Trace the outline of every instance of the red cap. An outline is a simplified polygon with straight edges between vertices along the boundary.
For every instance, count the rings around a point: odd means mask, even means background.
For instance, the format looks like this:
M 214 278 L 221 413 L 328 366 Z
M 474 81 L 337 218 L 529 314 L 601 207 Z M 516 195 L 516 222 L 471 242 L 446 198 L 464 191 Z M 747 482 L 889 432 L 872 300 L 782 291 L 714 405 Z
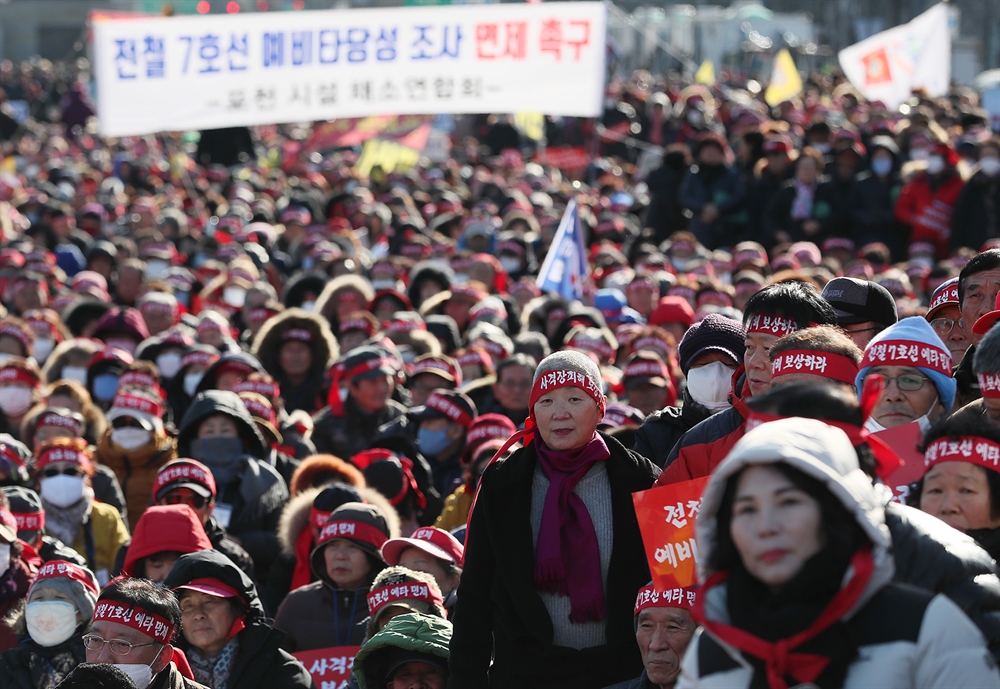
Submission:
M 194 579 L 186 584 L 177 587 L 173 590 L 190 590 L 221 598 L 227 598 L 240 597 L 239 593 L 235 588 L 216 578 L 212 577 Z
M 382 548 L 383 559 L 391 566 L 396 566 L 403 551 L 411 547 L 417 548 L 438 559 L 452 562 L 457 564 L 461 562 L 465 548 L 453 535 L 446 531 L 435 527 L 420 527 L 408 538 L 398 538 L 387 541 Z
M 679 322 L 686 328 L 693 324 L 695 317 L 694 310 L 688 301 L 682 297 L 674 295 L 668 295 L 660 299 L 658 305 L 650 315 L 648 324 L 658 326 L 666 323 Z

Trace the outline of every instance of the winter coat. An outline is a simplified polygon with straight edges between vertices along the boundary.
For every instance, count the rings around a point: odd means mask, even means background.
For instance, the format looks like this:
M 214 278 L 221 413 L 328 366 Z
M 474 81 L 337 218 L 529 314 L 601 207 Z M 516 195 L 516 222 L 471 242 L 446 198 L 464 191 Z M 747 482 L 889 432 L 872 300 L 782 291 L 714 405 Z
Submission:
M 432 469 L 437 463 L 432 463 L 419 452 L 417 444 L 419 421 L 403 415 L 381 426 L 378 431 L 373 446 L 388 449 L 400 456 L 405 456 L 413 461 L 412 472 L 419 489 L 424 495 L 427 504 L 418 517 L 421 526 L 431 525 L 443 508 L 444 502 L 436 486 Z
M 653 685 L 648 679 L 645 668 L 642 673 L 638 678 L 606 687 L 605 689 L 659 689 L 659 685 Z
M 764 226 L 765 230 L 765 246 L 774 247 L 779 233 L 786 234 L 790 242 L 809 241 L 819 245 L 833 231 L 836 221 L 834 210 L 836 194 L 831 182 L 821 178 L 814 193 L 812 211 L 808 219 L 792 219 L 791 214 L 796 194 L 796 184 L 794 178 L 784 183 L 772 199 L 765 214 Z M 803 229 L 803 225 L 806 220 L 815 220 L 821 225 L 815 234 L 808 235 Z
M 140 521 L 125 554 L 122 573 L 128 576 L 145 576 L 145 567 L 139 567 L 140 560 L 160 552 L 171 551 L 183 554 L 212 549 L 212 545 L 204 531 L 198 517 L 190 506 L 181 504 L 151 507 L 146 519 Z
M 1000 654 L 1000 583 L 992 556 L 969 536 L 920 510 L 889 501 L 885 509 L 885 521 L 891 535 L 895 568 L 894 581 L 919 587 L 928 591 L 947 595 L 978 626 L 995 658 Z
M 444 507 L 434 523 L 434 527 L 449 531 L 467 524 L 468 513 L 471 508 L 475 490 L 471 490 L 464 484 L 456 488 L 454 492 L 445 499 Z
M 392 618 L 386 626 L 365 643 L 354 660 L 354 673 L 360 689 L 382 689 L 387 683 L 386 673 L 390 669 L 383 658 L 388 649 L 399 649 L 438 657 L 447 660 L 449 656 L 449 643 L 452 638 L 452 624 L 446 620 L 424 614 L 410 613 Z
M 725 246 L 732 246 L 740 240 L 748 218 L 745 208 L 746 189 L 739 171 L 732 167 L 721 167 L 716 169 L 694 166 L 684 175 L 679 192 L 680 205 L 693 213 L 689 227 L 701 244 L 712 250 Z M 719 217 L 710 224 L 703 223 L 699 216 L 705 205 L 714 204 L 719 210 Z
M 113 507 L 94 501 L 92 507 L 89 520 L 81 525 L 72 548 L 86 559 L 88 567 L 96 574 L 102 569 L 107 576 L 113 571 L 119 549 L 129 541 L 130 537 L 127 527 L 117 510 Z
M 231 665 L 228 686 L 241 689 L 309 688 L 314 686 L 309 674 L 300 662 L 281 648 L 285 641 L 285 635 L 268 624 L 254 583 L 227 558 L 216 551 L 207 550 L 180 557 L 165 582 L 166 587 L 173 589 L 199 578 L 217 578 L 237 590 L 249 611 L 244 621 L 247 626 L 235 636 L 240 647 Z M 186 651 L 191 647 L 184 635 L 177 644 Z
M 530 520 L 533 476 L 538 463 L 534 442 L 490 466 L 482 477 L 466 543 L 465 560 L 454 617 L 455 632 L 451 644 L 451 674 L 449 686 L 453 689 L 517 689 L 552 688 L 594 689 L 637 676 L 643 668 L 634 636 L 633 608 L 636 592 L 649 581 L 649 572 L 632 502 L 632 493 L 651 487 L 659 471 L 651 462 L 621 445 L 616 439 L 599 432 L 611 454 L 604 463 L 610 488 L 613 529 L 613 551 L 605 583 L 606 597 L 606 645 L 580 650 L 553 645 L 553 624 L 534 583 L 535 553 Z
M 196 394 L 216 389 L 216 379 L 221 369 L 229 362 L 239 362 L 248 366 L 256 372 L 261 373 L 267 373 L 257 359 L 249 354 L 239 351 L 240 352 L 223 353 L 220 359 L 205 370 L 204 374 L 195 391 Z M 186 418 L 186 411 L 184 416 L 180 418 Z
M 172 662 L 167 665 L 165 669 L 156 675 L 148 689 L 212 689 L 183 676 L 175 664 Z
M 55 686 L 54 678 L 60 681 L 76 666 L 86 661 L 86 653 L 82 640 L 83 631 L 88 621 L 68 640 L 53 647 L 42 647 L 29 637 L 23 640 L 17 647 L 9 649 L 0 654 L 0 689 L 48 689 Z
M 1000 176 L 990 177 L 977 170 L 963 188 L 957 199 L 951 221 L 951 247 L 954 251 L 961 247 L 968 247 L 978 251 L 990 239 L 1000 236 Z
M 894 572 L 891 537 L 884 520 L 885 510 L 868 478 L 858 466 L 855 453 L 842 457 L 826 452 L 815 438 L 813 448 L 804 443 L 811 426 L 820 426 L 821 421 L 797 419 L 796 451 L 780 461 L 819 482 L 853 516 L 872 549 L 873 571 L 856 603 L 841 618 L 858 650 L 846 670 L 844 689 L 875 687 L 1000 687 L 1000 676 L 978 629 L 947 596 L 891 582 Z M 766 686 L 766 677 L 739 650 L 704 628 L 697 631 L 684 657 L 677 688 Z M 739 448 L 715 469 L 704 491 L 696 526 L 699 554 L 699 579 L 707 582 L 713 573 L 710 565 L 717 542 L 717 519 L 728 481 L 747 467 L 771 462 L 774 448 L 755 443 L 739 454 Z M 703 590 L 704 613 L 708 620 L 730 623 L 729 610 L 734 602 L 725 600 L 732 584 L 727 581 Z
M 779 178 L 766 167 L 761 170 L 759 177 L 751 184 L 747 194 L 748 226 L 746 239 L 756 241 L 769 250 L 773 247 L 774 242 L 765 229 L 765 216 L 772 200 L 789 178 L 790 169 L 783 177 Z
M 751 395 L 744 371 L 741 366 L 734 375 L 735 385 L 730 397 L 731 408 L 712 415 L 683 434 L 668 455 L 663 471 L 657 481 L 658 486 L 681 482 L 709 475 L 744 434 L 746 418 L 750 415 L 744 399 Z
M 159 468 L 177 457 L 175 441 L 162 430 L 154 433 L 149 444 L 126 454 L 111 441 L 111 431 L 109 427 L 97 445 L 96 458 L 99 463 L 113 470 L 125 496 L 130 531 L 134 528 L 146 507 L 150 505 L 153 486 Z
M 647 185 L 651 193 L 650 203 L 643 222 L 643 227 L 653 229 L 652 240 L 658 245 L 667 239 L 675 231 L 685 229 L 687 222 L 680 203 L 679 192 L 684 173 L 683 169 L 679 171 L 665 164 L 650 173 L 647 179 Z
M 683 396 L 684 402 L 683 407 L 668 407 L 650 415 L 636 432 L 634 451 L 649 459 L 658 466 L 664 467 L 671 451 L 686 432 L 712 415 L 710 411 L 692 400 L 686 389 Z
M 39 568 L 22 557 L 15 556 L 12 552 L 9 566 L 0 578 L 0 620 L 4 619 L 10 613 L 21 606 L 25 600 L 31 583 Z M 18 639 L 13 629 L 6 624 L 0 624 L 0 651 L 4 651 L 14 648 L 18 645 Z
M 196 458 L 205 463 L 212 469 L 217 485 L 216 505 L 222 504 L 232 506 L 232 512 L 226 531 L 236 537 L 253 560 L 257 577 L 265 577 L 280 548 L 277 531 L 281 510 L 289 496 L 286 483 L 277 471 L 260 458 L 266 456 L 265 443 L 255 423 L 244 405 L 235 393 L 211 390 L 197 396 L 183 419 L 178 437 L 178 451 L 181 456 L 190 456 L 190 445 L 202 420 L 214 414 L 224 414 L 236 423 L 246 454 L 237 458 L 232 466 L 215 466 L 211 458 Z
M 976 345 L 970 345 L 962 359 L 955 368 L 953 376 L 956 382 L 956 396 L 952 408 L 957 410 L 981 398 L 981 393 L 977 377 L 973 370 L 973 362 L 976 350 Z
M 339 355 L 339 347 L 326 321 L 316 314 L 299 309 L 290 309 L 270 319 L 262 326 L 255 339 L 251 351 L 265 369 L 280 385 L 284 408 L 289 412 L 301 409 L 312 415 L 324 405 L 321 394 L 326 384 L 325 371 Z M 310 333 L 312 341 L 308 343 L 312 353 L 312 364 L 305 380 L 297 384 L 292 382 L 282 370 L 279 362 L 284 333 L 292 328 L 303 329 Z
M 324 407 L 314 418 L 314 426 L 312 438 L 318 452 L 332 454 L 342 458 L 348 459 L 358 453 L 371 447 L 372 439 L 376 437 L 379 427 L 405 414 L 407 408 L 390 399 L 382 410 L 371 414 L 364 413 L 349 395 L 344 404 L 344 416 L 334 416 L 329 407 Z
M 313 312 L 325 319 L 329 323 L 331 332 L 338 332 L 339 322 L 337 315 L 337 306 L 340 301 L 341 292 L 348 289 L 360 293 L 362 298 L 362 309 L 375 297 L 375 291 L 370 282 L 366 279 L 360 276 L 352 274 L 338 276 L 329 281 L 316 301 L 316 306 Z
M 95 473 L 91 478 L 91 485 L 94 491 L 95 500 L 104 504 L 112 506 L 117 510 L 124 520 L 128 520 L 128 513 L 124 493 L 113 470 L 108 467 L 98 463 L 95 467 Z
M 251 580 L 255 580 L 255 572 L 252 558 L 237 540 L 230 536 L 214 517 L 210 516 L 203 526 L 206 534 L 214 549 L 225 555 L 245 573 Z
M 894 173 L 883 179 L 869 171 L 859 174 L 852 190 L 849 205 L 850 216 L 853 226 L 853 239 L 858 248 L 872 242 L 882 242 L 889 247 L 894 259 L 903 260 L 906 255 L 908 233 L 895 218 L 895 208 L 902 186 L 898 176 Z
M 924 172 L 920 172 L 902 188 L 895 210 L 896 219 L 910 229 L 909 242 L 929 242 L 935 245 L 938 260 L 942 260 L 950 256 L 949 238 L 954 208 L 964 184 L 962 177 L 955 171 L 951 171 L 932 188 L 930 177 Z
M 328 579 L 319 580 L 290 592 L 278 609 L 274 622 L 274 627 L 287 634 L 295 651 L 301 651 L 340 646 L 360 646 L 365 639 L 368 619 L 367 596 L 371 584 L 378 572 L 374 569 L 364 584 L 354 591 L 335 589 Z

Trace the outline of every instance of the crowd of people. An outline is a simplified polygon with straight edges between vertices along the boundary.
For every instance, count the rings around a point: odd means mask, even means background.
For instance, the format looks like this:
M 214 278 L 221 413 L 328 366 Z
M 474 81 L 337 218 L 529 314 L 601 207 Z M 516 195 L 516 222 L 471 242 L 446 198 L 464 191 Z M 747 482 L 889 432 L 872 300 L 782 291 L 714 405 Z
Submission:
M 585 143 L 595 154 L 587 170 L 567 171 L 533 161 L 531 148 L 506 117 L 463 118 L 448 161 L 358 176 L 355 149 L 310 151 L 303 125 L 105 140 L 97 135 L 83 80 L 88 66 L 39 62 L 0 68 L 0 688 L 106 687 L 239 689 L 319 686 L 294 653 L 331 649 L 354 660 L 350 678 L 329 686 L 452 689 L 743 687 L 1000 687 L 1000 297 L 1000 145 L 974 92 L 957 89 L 939 99 L 917 93 L 898 113 L 865 99 L 844 80 L 815 74 L 800 95 L 772 109 L 730 76 L 713 88 L 640 72 L 611 85 L 601 121 L 548 119 L 549 145 Z M 665 588 L 652 582 L 632 495 L 648 489 L 706 477 L 694 546 L 700 584 Z M 571 199 L 576 200 L 590 268 L 582 298 L 540 291 L 537 274 Z M 924 462 L 899 482 L 901 455 Z M 29 119 L 16 118 L 9 102 L 25 102 Z

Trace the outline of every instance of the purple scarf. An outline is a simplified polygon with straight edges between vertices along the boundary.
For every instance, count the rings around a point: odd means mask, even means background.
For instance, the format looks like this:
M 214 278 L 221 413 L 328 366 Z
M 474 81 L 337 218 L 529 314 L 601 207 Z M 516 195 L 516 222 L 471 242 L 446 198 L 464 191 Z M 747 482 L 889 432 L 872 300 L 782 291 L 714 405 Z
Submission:
M 534 579 L 539 590 L 551 593 L 568 594 L 571 600 L 570 620 L 575 623 L 605 619 L 605 605 L 599 548 L 595 528 L 583 500 L 573 492 L 574 488 L 595 463 L 609 458 L 610 453 L 603 439 L 595 432 L 591 440 L 581 448 L 565 451 L 558 451 L 548 448 L 536 433 L 534 443 L 540 466 L 550 482 L 545 498 L 537 546 Z M 574 572 L 569 578 L 567 572 Z

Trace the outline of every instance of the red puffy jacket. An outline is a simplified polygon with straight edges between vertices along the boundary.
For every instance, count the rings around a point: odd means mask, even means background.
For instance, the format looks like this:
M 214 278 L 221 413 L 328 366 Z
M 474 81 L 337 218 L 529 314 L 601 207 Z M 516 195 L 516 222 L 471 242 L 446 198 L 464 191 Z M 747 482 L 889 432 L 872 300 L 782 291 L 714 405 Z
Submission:
M 932 189 L 927 172 L 921 172 L 903 187 L 895 208 L 896 219 L 911 228 L 910 242 L 929 242 L 935 245 L 938 259 L 944 259 L 951 255 L 949 244 L 951 218 L 959 195 L 965 183 L 957 172 L 953 172 L 940 183 L 936 189 Z

